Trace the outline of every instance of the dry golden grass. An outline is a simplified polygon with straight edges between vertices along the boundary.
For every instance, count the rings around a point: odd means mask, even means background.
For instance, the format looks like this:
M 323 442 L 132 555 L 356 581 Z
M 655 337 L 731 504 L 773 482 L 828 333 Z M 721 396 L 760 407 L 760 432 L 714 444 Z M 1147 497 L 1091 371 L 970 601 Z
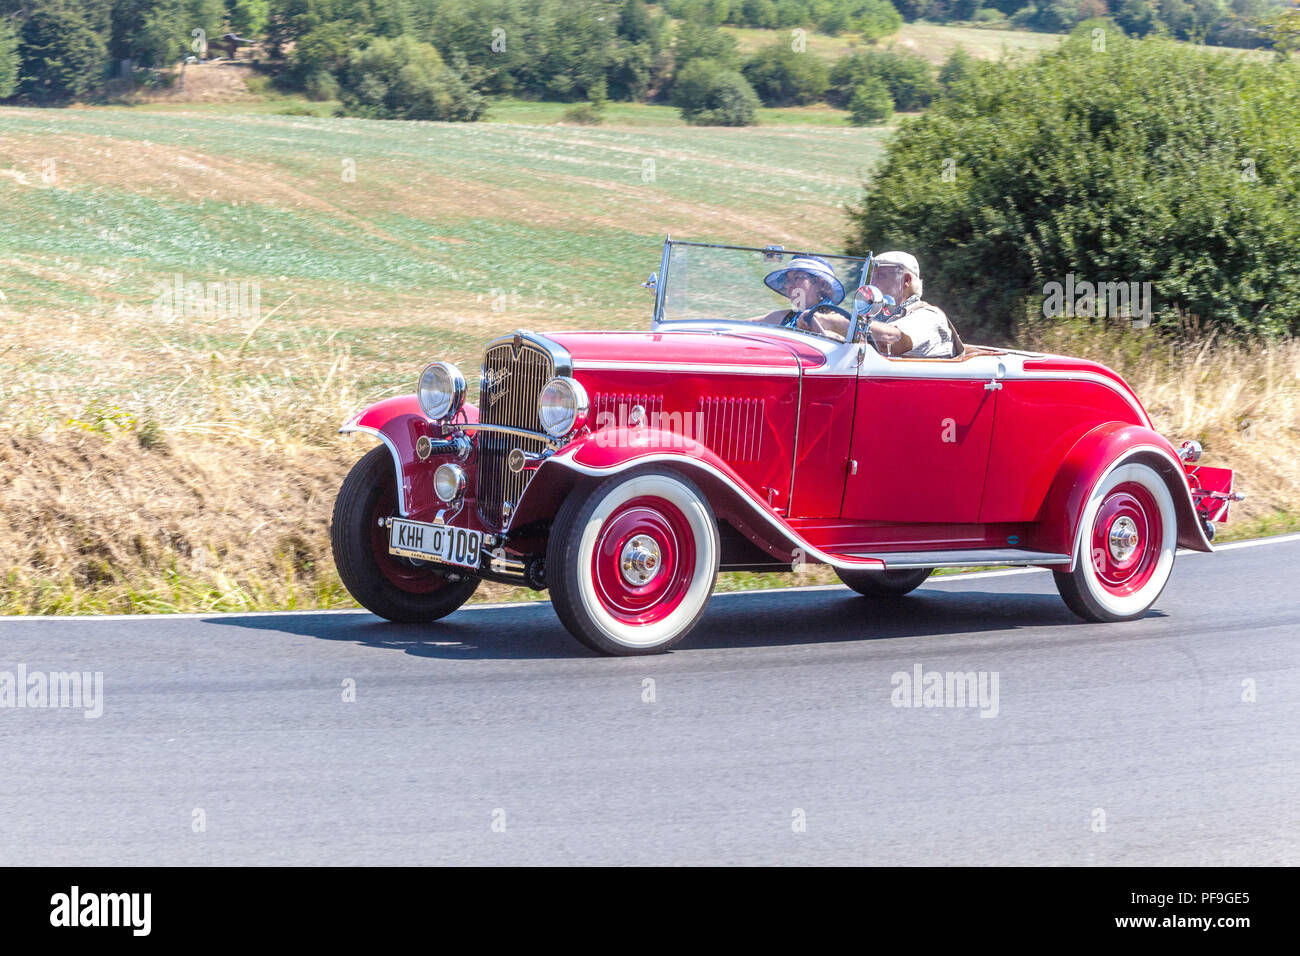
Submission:
M 215 408 L 263 409 L 266 414 L 246 420 L 186 417 L 182 408 L 152 419 L 108 414 L 93 421 L 73 420 L 39 430 L 10 424 L 0 437 L 0 553 L 5 554 L 2 613 L 66 613 L 195 610 L 225 611 L 354 606 L 338 580 L 329 552 L 328 523 L 334 495 L 349 466 L 369 447 L 368 440 L 338 438 L 328 429 L 304 429 L 302 421 L 341 420 L 363 391 L 347 352 L 324 345 L 313 355 L 296 355 L 301 377 L 257 394 L 255 369 L 269 361 L 262 355 L 211 358 L 199 374 L 208 375 Z M 1023 331 L 1022 345 L 1093 358 L 1118 370 L 1135 386 L 1163 435 L 1201 440 L 1207 464 L 1232 466 L 1248 496 L 1221 533 L 1228 538 L 1289 528 L 1300 511 L 1300 342 L 1175 344 L 1151 334 L 1083 328 L 1037 327 Z M 719 587 L 824 583 L 834 578 L 825 568 L 802 577 L 724 575 Z M 534 598 L 532 591 L 485 583 L 476 600 Z
M 1232 507 L 1230 521 L 1219 529 L 1226 538 L 1295 528 L 1300 511 L 1300 341 L 1224 341 L 1212 336 L 1190 335 L 1172 339 L 1149 332 L 1081 325 L 1043 324 L 1032 325 L 1021 332 L 1023 346 L 1100 361 L 1123 375 L 1145 405 L 1157 430 L 1172 440 L 1194 439 L 1203 443 L 1203 465 L 1234 468 L 1236 490 L 1246 492 L 1248 499 Z

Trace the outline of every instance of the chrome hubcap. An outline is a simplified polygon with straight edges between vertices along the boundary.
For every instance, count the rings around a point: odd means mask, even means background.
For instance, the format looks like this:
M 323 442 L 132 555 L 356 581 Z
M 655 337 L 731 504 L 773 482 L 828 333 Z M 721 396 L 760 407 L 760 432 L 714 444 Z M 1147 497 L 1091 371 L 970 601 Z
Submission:
M 624 546 L 620 556 L 620 568 L 622 576 L 627 583 L 634 586 L 642 586 L 654 579 L 661 567 L 661 557 L 659 545 L 653 538 L 643 534 L 633 536 Z
M 1136 550 L 1139 544 L 1139 535 L 1135 524 L 1132 519 L 1126 516 L 1121 516 L 1113 524 L 1108 535 L 1108 542 L 1110 554 L 1115 561 L 1122 562 L 1129 558 Z

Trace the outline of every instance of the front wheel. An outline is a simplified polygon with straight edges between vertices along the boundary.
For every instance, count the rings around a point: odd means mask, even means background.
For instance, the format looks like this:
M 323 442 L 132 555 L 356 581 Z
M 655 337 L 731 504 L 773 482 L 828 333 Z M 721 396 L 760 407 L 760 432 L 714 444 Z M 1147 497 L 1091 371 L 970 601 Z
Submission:
M 647 469 L 612 477 L 567 499 L 553 522 L 546 554 L 546 576 L 553 606 L 562 623 L 581 643 L 605 655 L 626 656 L 663 652 L 686 636 L 699 620 L 711 596 L 721 556 L 717 523 L 708 501 L 691 481 L 669 469 Z
M 922 584 L 933 573 L 934 568 L 906 569 L 881 571 L 837 568 L 836 573 L 843 583 L 861 595 L 872 597 L 898 597 L 909 593 Z
M 336 500 L 331 527 L 332 551 L 341 580 L 356 601 L 378 616 L 397 623 L 427 623 L 448 615 L 466 602 L 478 586 L 478 579 L 466 576 L 455 582 L 444 574 L 388 552 L 388 532 L 379 521 L 397 514 L 396 480 L 392 456 L 382 444 L 368 452 L 349 473 Z
M 1054 573 L 1056 585 L 1066 605 L 1079 616 L 1093 622 L 1113 622 L 1137 619 L 1153 605 L 1170 577 L 1177 547 L 1177 518 L 1172 494 L 1159 474 L 1147 464 L 1131 463 L 1116 467 L 1092 492 L 1085 507 L 1073 571 Z

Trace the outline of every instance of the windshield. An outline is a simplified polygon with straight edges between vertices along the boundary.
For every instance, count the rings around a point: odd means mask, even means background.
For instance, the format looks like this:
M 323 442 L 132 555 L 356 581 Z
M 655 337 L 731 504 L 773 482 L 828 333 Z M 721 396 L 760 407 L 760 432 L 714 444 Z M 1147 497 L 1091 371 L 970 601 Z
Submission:
M 769 247 L 765 249 L 722 246 L 668 241 L 656 320 L 660 322 L 695 320 L 719 320 L 780 323 L 792 313 L 820 303 L 837 305 L 852 317 L 854 292 L 863 281 L 863 272 L 870 259 Z M 842 341 L 842 334 L 828 336 Z

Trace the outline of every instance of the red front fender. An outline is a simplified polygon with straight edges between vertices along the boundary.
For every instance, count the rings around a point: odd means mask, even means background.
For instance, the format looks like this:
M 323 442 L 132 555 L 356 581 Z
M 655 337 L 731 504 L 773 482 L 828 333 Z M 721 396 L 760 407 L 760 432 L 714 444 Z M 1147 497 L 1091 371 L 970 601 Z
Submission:
M 1185 470 L 1174 448 L 1165 438 L 1149 428 L 1120 422 L 1101 424 L 1081 437 L 1066 455 L 1037 517 L 1035 529 L 1028 535 L 1028 548 L 1071 555 L 1071 569 L 1076 558 L 1079 529 L 1087 502 L 1098 482 L 1116 466 L 1129 461 L 1141 461 L 1153 467 L 1165 481 L 1172 495 L 1177 513 L 1179 547 L 1208 552 L 1214 550 L 1202 528 L 1195 509 Z
M 397 480 L 399 514 L 407 518 L 437 508 L 440 503 L 433 489 L 433 476 L 436 465 L 441 459 L 420 462 L 415 452 L 415 444 L 422 435 L 436 441 L 444 437 L 442 427 L 429 421 L 420 406 L 416 395 L 406 395 L 388 399 L 368 407 L 344 423 L 339 430 L 341 434 L 363 432 L 373 435 L 387 446 L 393 459 Z M 478 408 L 465 402 L 457 424 L 472 424 L 478 422 Z

